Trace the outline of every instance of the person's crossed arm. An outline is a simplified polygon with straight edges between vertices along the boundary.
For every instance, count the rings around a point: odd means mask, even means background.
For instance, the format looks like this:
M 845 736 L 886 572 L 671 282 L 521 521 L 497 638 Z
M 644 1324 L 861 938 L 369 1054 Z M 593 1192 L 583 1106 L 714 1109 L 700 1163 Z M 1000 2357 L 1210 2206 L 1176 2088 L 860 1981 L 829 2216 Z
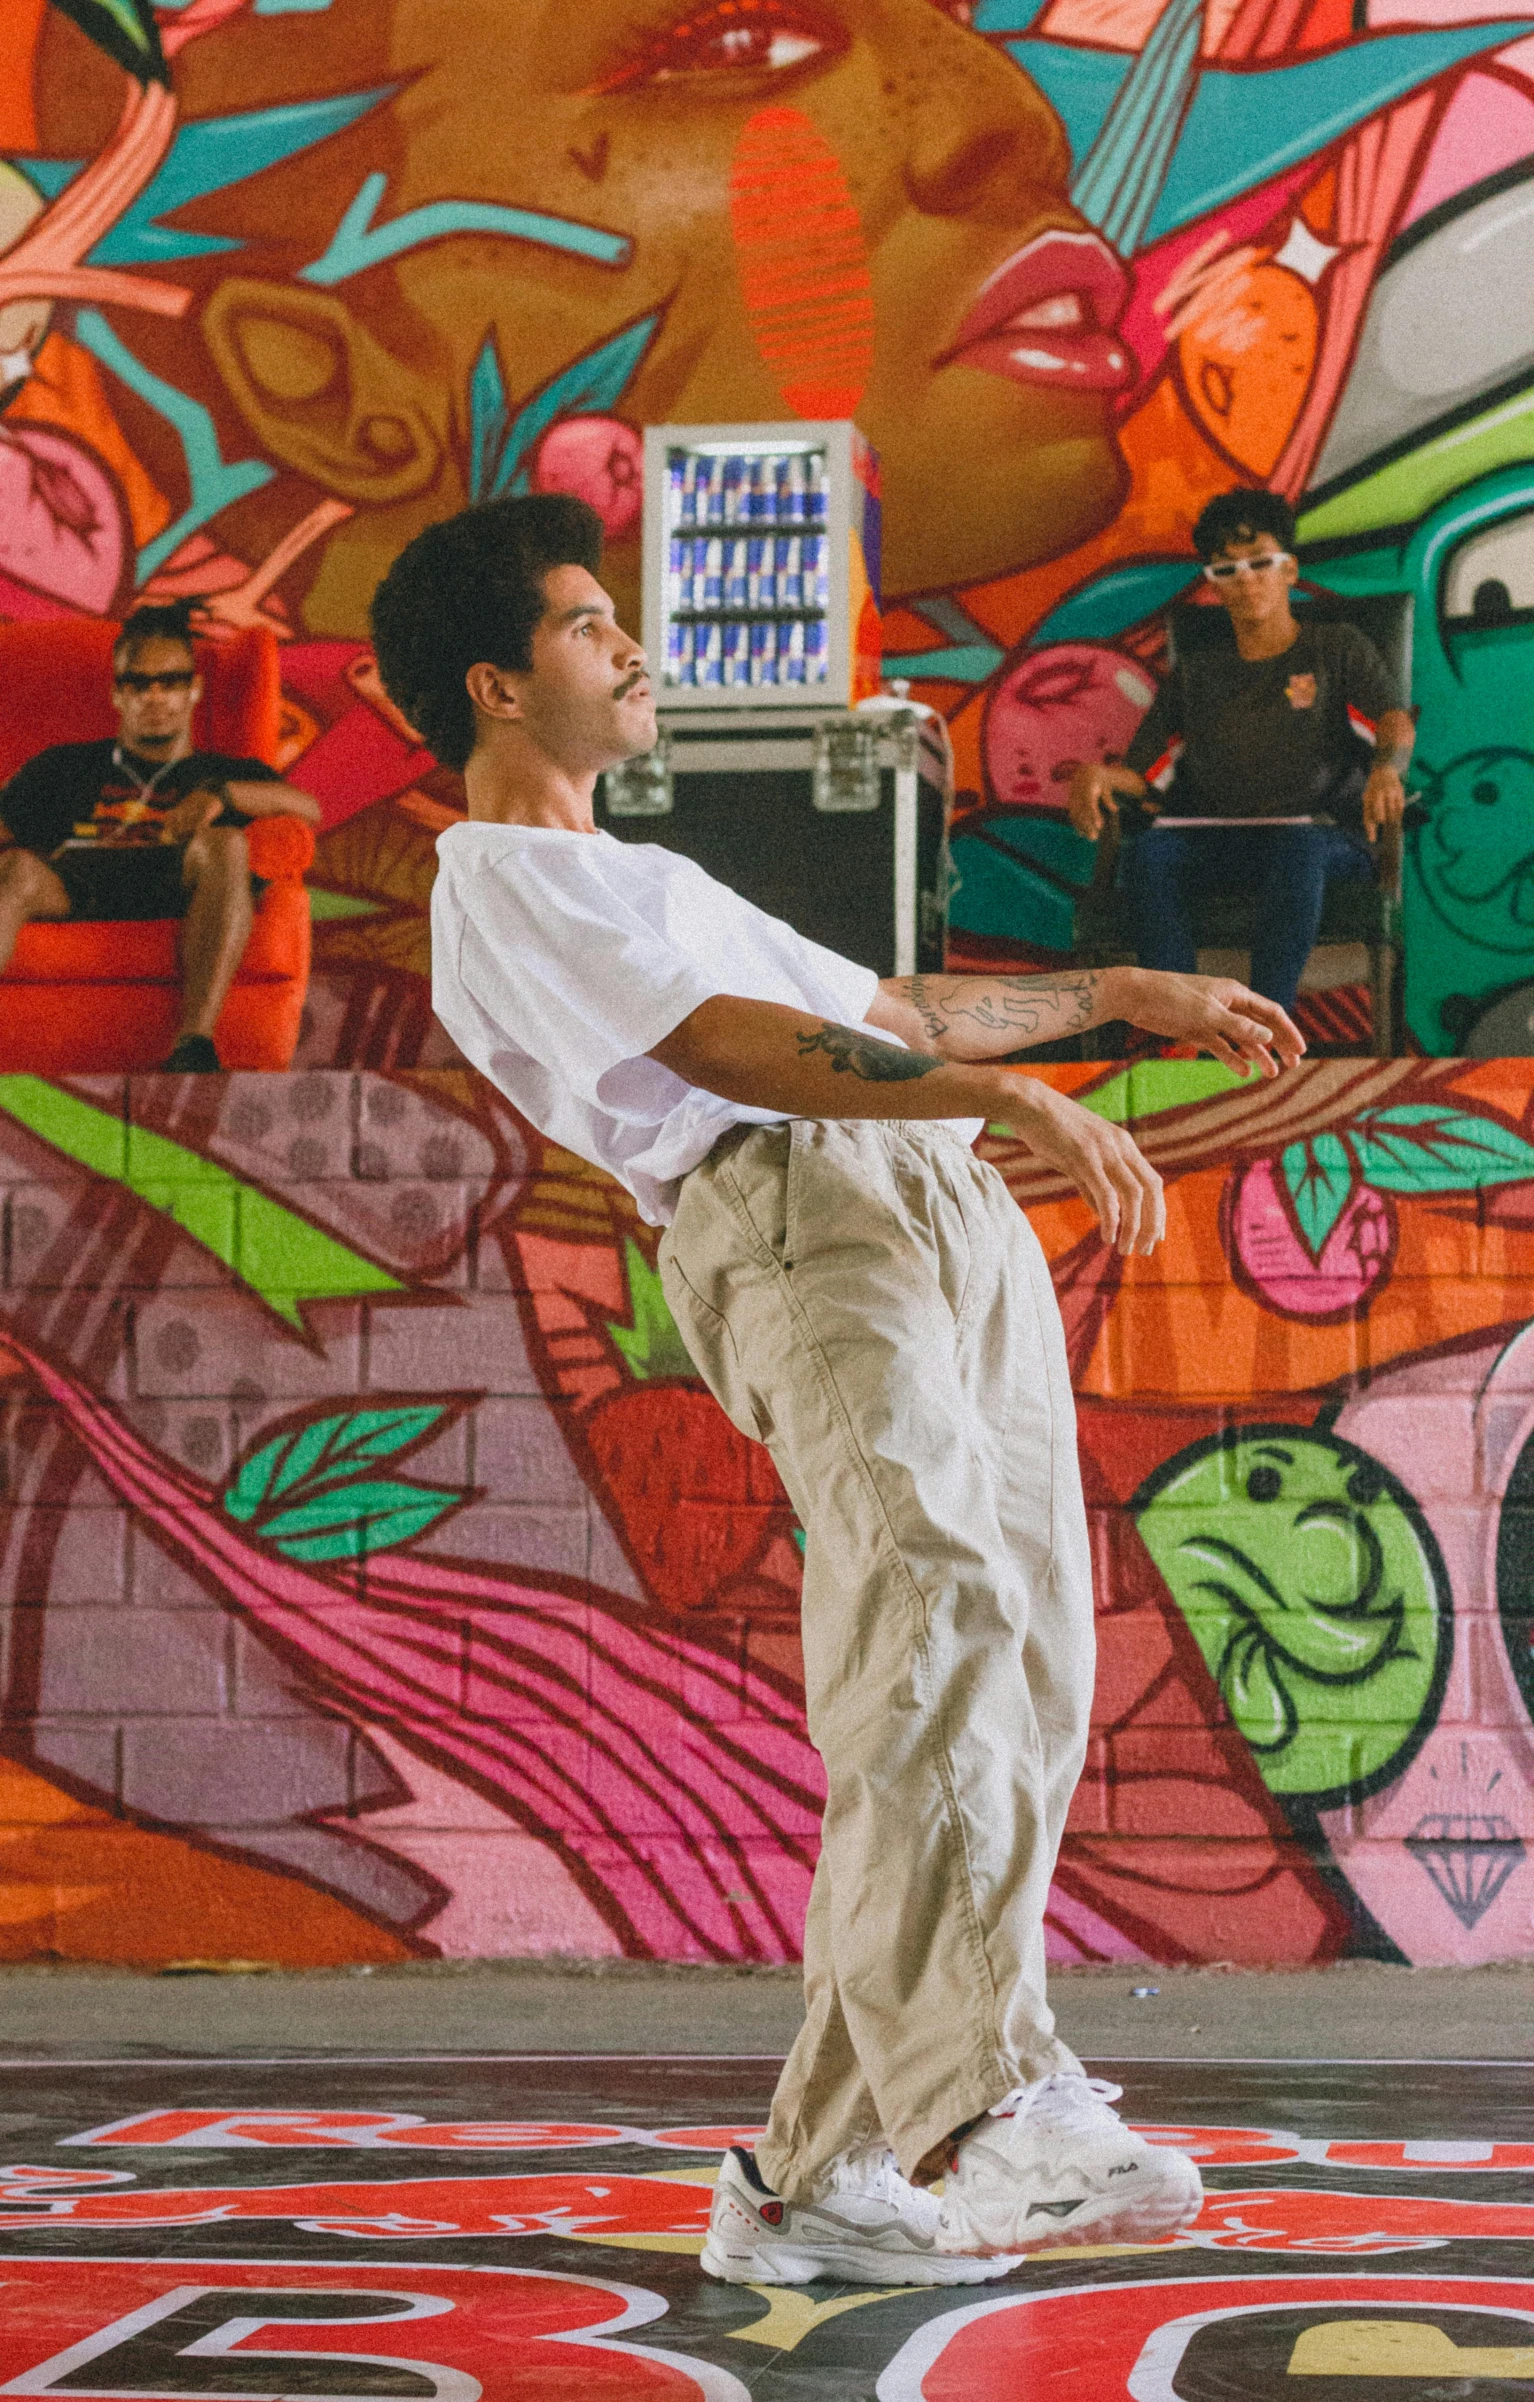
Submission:
M 248 818 L 290 814 L 313 826 L 321 822 L 320 806 L 312 796 L 282 781 L 233 778 L 191 789 L 165 816 L 159 835 L 160 843 L 184 845 L 216 821 L 228 804 Z
M 1197 1045 L 1232 1067 L 1272 1076 L 1301 1057 L 1304 1041 L 1281 1008 L 1232 981 L 1118 968 L 1052 977 L 913 977 L 882 982 L 865 1023 L 899 1037 L 906 1048 L 781 1005 L 719 995 L 694 1010 L 648 1054 L 685 1081 L 739 1103 L 792 1116 L 884 1120 L 1003 1119 L 1091 1203 L 1106 1240 L 1125 1254 L 1151 1251 L 1166 1227 L 1161 1181 L 1130 1135 L 1035 1077 L 1000 1063 L 1012 1052 L 1121 1017 L 1152 1032 Z

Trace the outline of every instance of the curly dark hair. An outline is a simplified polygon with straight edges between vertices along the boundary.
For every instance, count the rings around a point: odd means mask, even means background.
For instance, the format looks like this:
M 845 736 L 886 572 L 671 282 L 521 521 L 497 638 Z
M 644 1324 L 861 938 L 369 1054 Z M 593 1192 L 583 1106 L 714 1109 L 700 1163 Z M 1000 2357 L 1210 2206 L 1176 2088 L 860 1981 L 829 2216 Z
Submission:
M 124 623 L 114 645 L 114 665 L 121 663 L 143 642 L 160 639 L 182 643 L 190 653 L 193 643 L 192 604 L 188 599 L 163 604 L 139 606 L 133 610 Z
M 423 530 L 397 558 L 372 598 L 371 623 L 380 676 L 390 697 L 443 765 L 462 770 L 474 749 L 477 729 L 465 677 L 478 661 L 525 672 L 531 665 L 531 637 L 544 612 L 544 578 L 552 568 L 569 564 L 599 571 L 603 544 L 602 521 L 594 509 L 572 496 L 553 494 L 508 498 L 479 505 Z
M 1266 537 L 1274 540 L 1282 551 L 1293 553 L 1297 539 L 1294 512 L 1282 496 L 1263 489 L 1239 488 L 1212 498 L 1202 511 L 1193 528 L 1192 541 L 1199 558 L 1207 563 L 1232 542 L 1247 542 Z

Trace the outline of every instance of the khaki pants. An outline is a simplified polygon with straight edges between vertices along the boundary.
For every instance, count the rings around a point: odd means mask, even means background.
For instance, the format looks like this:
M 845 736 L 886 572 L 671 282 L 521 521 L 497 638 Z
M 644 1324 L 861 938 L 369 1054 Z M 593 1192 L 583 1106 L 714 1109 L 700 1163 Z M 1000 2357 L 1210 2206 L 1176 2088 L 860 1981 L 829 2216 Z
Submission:
M 758 2158 L 765 2179 L 790 2200 L 815 2199 L 836 2156 L 884 2135 L 908 2175 L 931 2147 L 1025 2080 L 1077 2064 L 1056 2038 L 1045 1996 L 1044 1908 L 1065 1814 L 1083 1759 L 1095 1664 L 1090 1569 L 1063 1334 L 1040 1245 L 1000 1178 L 941 1125 L 800 1120 L 783 1127 L 734 1129 L 687 1178 L 659 1256 L 668 1301 L 699 1369 L 737 1427 L 767 1444 L 807 1533 L 803 1617 L 809 1731 L 827 1769 L 828 1799 L 805 1936 L 807 2020 L 782 2076 Z

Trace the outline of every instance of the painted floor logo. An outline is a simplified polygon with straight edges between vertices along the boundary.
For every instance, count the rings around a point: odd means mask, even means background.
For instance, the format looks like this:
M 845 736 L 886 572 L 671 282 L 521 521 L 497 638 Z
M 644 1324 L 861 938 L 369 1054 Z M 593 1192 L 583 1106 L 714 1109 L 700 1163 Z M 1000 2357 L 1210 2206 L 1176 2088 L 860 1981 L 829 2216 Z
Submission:
M 510 2268 L 423 2271 L 417 2263 L 356 2270 L 262 2263 L 8 2261 L 4 2265 L 6 2308 L 0 2316 L 0 2396 L 73 2397 L 75 2402 L 274 2402 L 298 2394 L 307 2402 L 479 2402 L 492 2363 L 494 2402 L 545 2402 L 552 2393 L 580 2394 L 581 2402 L 748 2402 L 747 2389 L 729 2372 L 646 2343 L 641 2349 L 621 2338 L 666 2316 L 663 2297 L 637 2286 Z
M 1225 2278 L 1067 2289 L 1040 2296 L 1014 2295 L 967 2307 L 928 2322 L 911 2337 L 877 2381 L 877 2402 L 1013 2402 L 1026 2394 L 1128 2395 L 1130 2402 L 1425 2402 L 1438 2395 L 1486 2401 L 1534 2389 L 1534 2299 L 1527 2281 L 1348 2278 L 1232 2281 Z

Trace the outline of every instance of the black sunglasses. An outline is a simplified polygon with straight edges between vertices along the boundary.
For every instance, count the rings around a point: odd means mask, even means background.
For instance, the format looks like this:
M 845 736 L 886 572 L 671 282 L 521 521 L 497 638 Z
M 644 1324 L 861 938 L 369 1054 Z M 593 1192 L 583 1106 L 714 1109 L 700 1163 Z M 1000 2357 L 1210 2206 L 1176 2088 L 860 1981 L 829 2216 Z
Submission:
M 126 670 L 117 673 L 114 680 L 117 688 L 140 694 L 156 689 L 175 691 L 188 689 L 195 680 L 195 670 L 187 669 L 154 673 Z

